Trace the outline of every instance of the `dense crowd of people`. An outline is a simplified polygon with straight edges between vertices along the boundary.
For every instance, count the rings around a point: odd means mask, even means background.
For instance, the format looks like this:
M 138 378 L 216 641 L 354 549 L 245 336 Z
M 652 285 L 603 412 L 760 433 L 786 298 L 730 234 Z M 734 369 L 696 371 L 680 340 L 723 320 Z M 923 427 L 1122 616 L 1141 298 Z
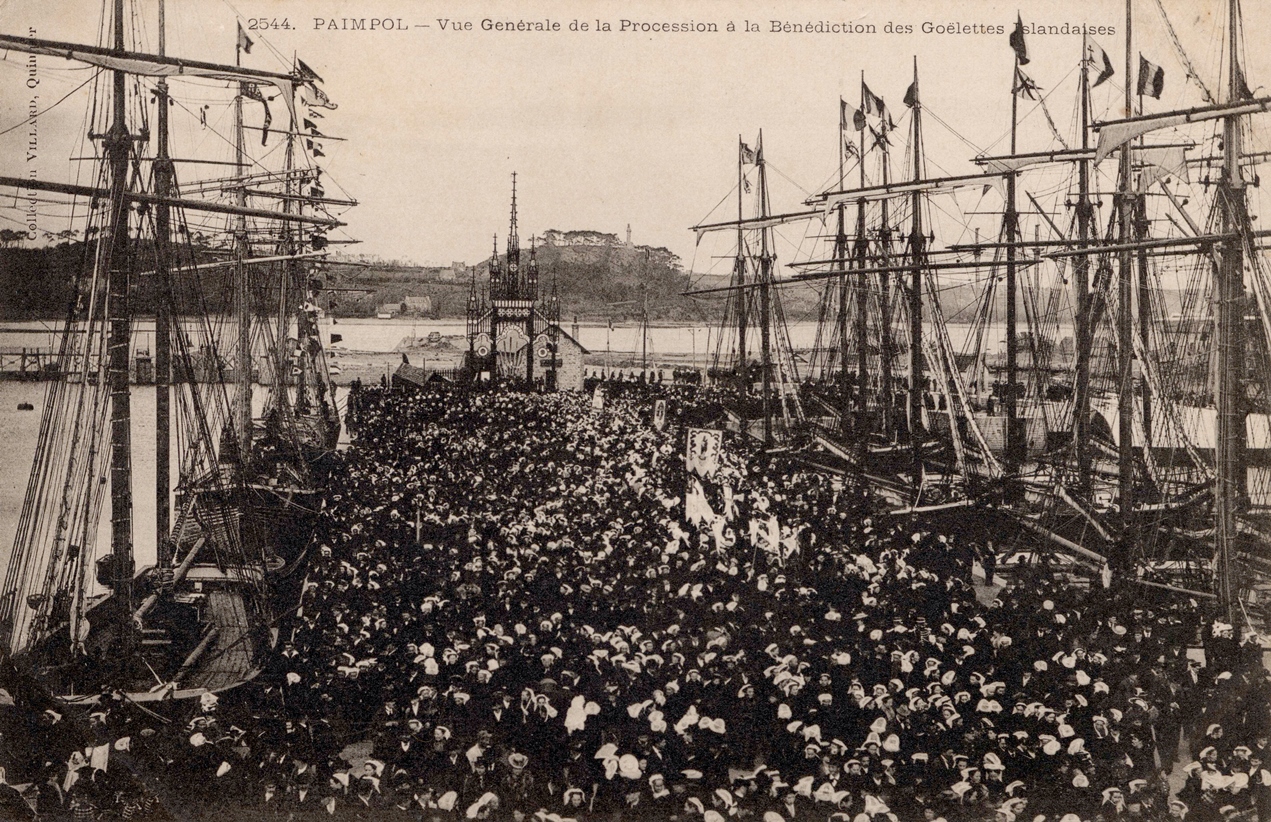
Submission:
M 686 428 L 717 404 L 705 389 L 664 384 L 610 386 L 602 403 L 585 394 L 534 394 L 439 385 L 416 391 L 360 390 L 355 402 L 356 441 L 335 477 L 315 535 L 301 603 L 280 639 L 281 652 L 253 684 L 191 705 L 176 721 L 116 698 L 80 724 L 12 688 L 0 696 L 6 774 L 0 776 L 0 814 L 134 818 L 227 801 L 260 816 L 349 815 L 363 818 L 730 821 L 1037 820 L 1271 819 L 1271 684 L 1257 648 L 1185 596 L 1113 579 L 1109 588 L 1073 586 L 1044 563 L 1022 570 L 1004 587 L 977 585 L 972 570 L 987 548 L 966 529 L 876 515 L 853 487 L 781 455 L 765 455 L 725 433 L 722 448 L 686 457 Z M 1187 760 L 1184 784 L 1171 790 L 1170 773 Z M 1206 665 L 1188 648 L 1206 645 Z

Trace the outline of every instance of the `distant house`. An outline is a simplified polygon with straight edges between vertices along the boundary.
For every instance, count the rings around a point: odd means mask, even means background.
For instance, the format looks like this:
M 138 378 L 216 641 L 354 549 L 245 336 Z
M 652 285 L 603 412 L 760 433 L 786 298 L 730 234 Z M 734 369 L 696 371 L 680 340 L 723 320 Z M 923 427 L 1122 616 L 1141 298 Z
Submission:
M 418 315 L 432 314 L 432 303 L 431 296 L 405 296 L 399 309 L 402 313 L 419 316 Z

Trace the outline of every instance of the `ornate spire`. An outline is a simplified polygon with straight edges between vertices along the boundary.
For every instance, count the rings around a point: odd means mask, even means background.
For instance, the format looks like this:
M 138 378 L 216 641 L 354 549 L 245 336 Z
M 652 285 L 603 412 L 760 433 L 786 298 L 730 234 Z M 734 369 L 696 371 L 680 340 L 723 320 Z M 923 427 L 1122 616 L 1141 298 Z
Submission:
M 498 299 L 501 295 L 501 289 L 499 255 L 497 248 L 497 232 L 493 239 L 493 251 L 489 267 L 489 290 L 491 299 Z
M 531 242 L 530 257 L 527 267 L 524 292 L 521 296 L 525 299 L 533 301 L 537 299 L 538 278 L 538 270 L 536 256 L 536 251 L 535 238 L 531 237 Z
M 558 328 L 560 321 L 560 314 L 557 284 L 557 277 L 555 269 L 553 267 L 548 310 L 548 318 L 554 328 Z
M 507 242 L 506 259 L 507 257 L 505 298 L 512 299 L 521 299 L 520 258 L 519 238 L 517 232 L 516 179 L 516 173 L 512 172 L 512 191 L 509 236 Z
M 512 186 L 509 237 L 508 245 L 510 249 L 514 247 L 519 247 L 517 219 L 516 186 L 516 172 L 512 172 Z

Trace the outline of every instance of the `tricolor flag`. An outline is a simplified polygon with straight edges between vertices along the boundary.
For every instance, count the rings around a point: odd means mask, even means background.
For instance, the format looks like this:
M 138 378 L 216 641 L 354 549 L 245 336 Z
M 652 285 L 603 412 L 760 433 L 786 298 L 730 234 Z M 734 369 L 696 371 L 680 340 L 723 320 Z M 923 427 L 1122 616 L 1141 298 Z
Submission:
M 866 125 L 866 121 L 864 112 L 854 108 L 841 98 L 841 125 L 845 131 L 849 126 L 857 131 L 863 131 Z
M 887 122 L 889 128 L 894 127 L 886 108 L 883 98 L 873 93 L 863 81 L 862 86 L 863 109 L 866 114 L 877 116 Z
M 241 25 L 241 22 L 237 26 L 237 49 L 244 53 L 250 54 L 254 41 L 250 39 Z
M 1018 65 L 1027 65 L 1029 61 L 1024 35 L 1024 30 L 1021 17 L 1017 14 L 1017 24 L 1015 28 L 1009 36 L 1009 43 L 1015 52 Z
M 1146 95 L 1159 99 L 1163 90 L 1164 82 L 1164 73 L 1163 68 L 1152 63 L 1140 54 L 1137 87 L 1137 94 L 1141 96 Z
M 1088 48 L 1091 61 L 1095 64 L 1100 66 L 1099 74 L 1091 88 L 1098 86 L 1113 76 L 1115 72 L 1107 53 L 1092 40 L 1090 39 Z

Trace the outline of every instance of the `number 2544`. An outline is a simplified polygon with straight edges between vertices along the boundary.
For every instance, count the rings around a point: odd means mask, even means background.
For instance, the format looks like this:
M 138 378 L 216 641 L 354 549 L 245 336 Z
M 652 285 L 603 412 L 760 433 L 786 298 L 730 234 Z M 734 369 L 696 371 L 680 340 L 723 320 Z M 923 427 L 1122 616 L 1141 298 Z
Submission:
M 288 18 L 270 18 L 260 17 L 258 18 L 248 18 L 247 23 L 248 30 L 291 30 L 293 27 L 290 23 Z

